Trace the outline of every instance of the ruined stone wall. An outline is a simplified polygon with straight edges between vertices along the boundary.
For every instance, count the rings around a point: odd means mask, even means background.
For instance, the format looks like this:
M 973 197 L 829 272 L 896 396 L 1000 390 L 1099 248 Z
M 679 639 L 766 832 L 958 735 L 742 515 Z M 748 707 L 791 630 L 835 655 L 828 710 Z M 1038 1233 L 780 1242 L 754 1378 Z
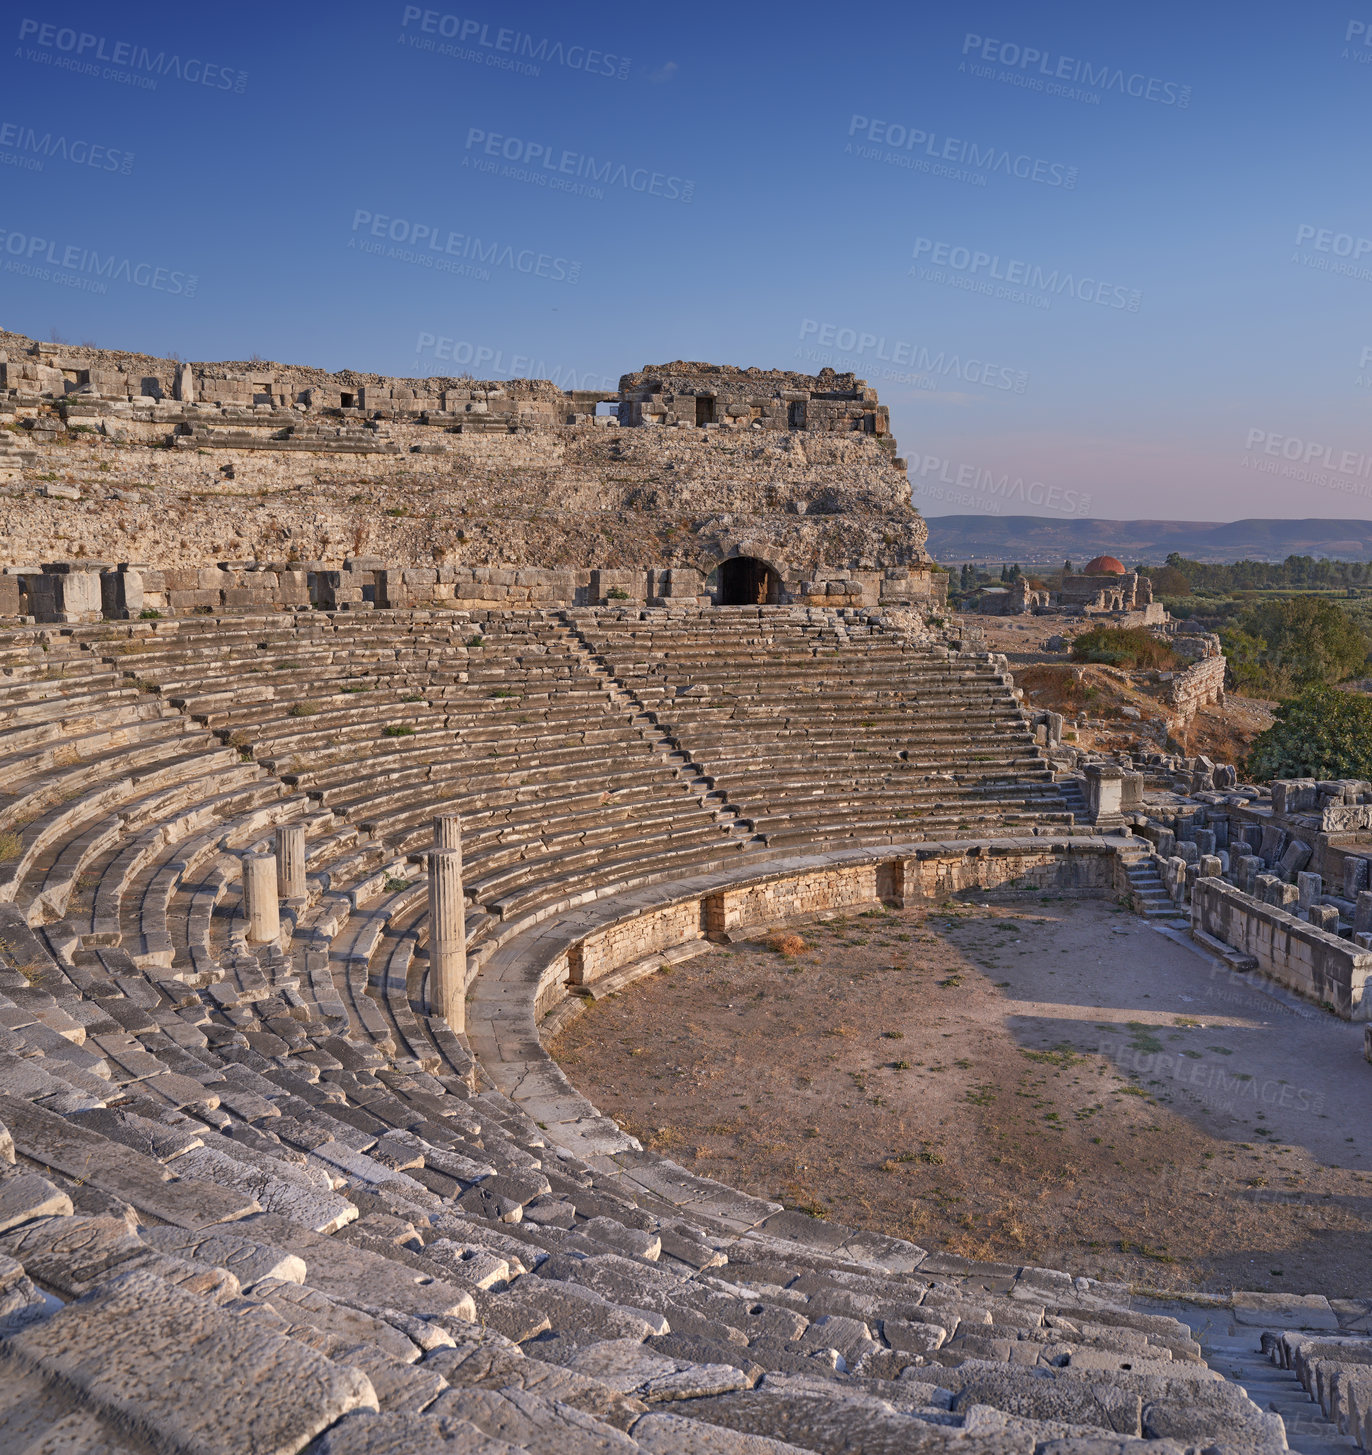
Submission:
M 889 434 L 889 412 L 878 402 L 876 392 L 851 373 L 837 374 L 827 368 L 815 377 L 780 370 L 744 369 L 678 361 L 621 377 L 618 422 L 625 427 L 696 427 L 818 433 L 864 432 L 881 436 Z
M 1345 1019 L 1366 1020 L 1372 1013 L 1372 1004 L 1365 996 L 1365 985 L 1372 968 L 1372 952 L 1308 923 L 1279 906 L 1267 904 L 1216 877 L 1201 877 L 1192 885 L 1191 908 L 1193 928 L 1255 959 L 1259 970 L 1283 985 L 1330 1007 Z
M 1177 674 L 1167 684 L 1168 702 L 1178 710 L 1179 717 L 1184 721 L 1194 715 L 1200 707 L 1223 702 L 1227 660 L 1221 655 L 1203 658 Z
M 0 403 L 0 565 L 35 567 L 43 561 L 95 559 L 180 570 L 237 561 L 321 562 L 337 567 L 348 557 L 379 556 L 392 567 L 695 571 L 708 578 L 728 556 L 756 556 L 777 571 L 787 600 L 874 604 L 884 598 L 939 603 L 943 585 L 925 549 L 927 527 L 911 503 L 908 477 L 889 437 L 862 429 L 630 428 L 575 412 L 587 402 L 540 380 L 513 385 L 462 386 L 471 397 L 459 412 L 446 380 L 427 381 L 440 407 L 328 407 L 310 405 L 322 371 L 298 370 L 267 402 L 221 407 L 197 398 L 101 399 L 88 383 L 59 398 L 27 393 L 52 379 L 16 379 L 7 364 L 9 386 Z M 177 365 L 140 356 L 106 354 L 125 380 L 176 377 Z M 360 375 L 331 375 L 358 397 L 401 384 Z M 53 367 L 25 353 L 15 367 L 29 372 Z M 494 415 L 495 390 L 511 414 Z M 746 380 L 756 371 L 723 371 Z M 870 415 L 872 399 L 854 402 Z
M 820 914 L 876 905 L 882 902 L 882 876 L 880 864 L 836 865 L 800 874 L 781 877 L 708 896 L 704 902 L 706 932 L 712 940 L 724 941 L 750 931 L 814 917 Z
M 567 408 L 574 398 L 547 380 L 476 381 L 469 376 L 401 378 L 349 370 L 333 372 L 318 368 L 259 360 L 200 363 L 85 345 L 44 342 L 0 329 L 0 388 L 29 397 L 88 397 L 149 403 L 171 400 L 245 406 L 305 406 L 343 408 L 439 409 L 492 396 Z
M 624 965 L 703 938 L 701 904 L 696 899 L 652 911 L 610 926 L 575 945 L 568 951 L 568 975 L 571 985 L 591 985 Z

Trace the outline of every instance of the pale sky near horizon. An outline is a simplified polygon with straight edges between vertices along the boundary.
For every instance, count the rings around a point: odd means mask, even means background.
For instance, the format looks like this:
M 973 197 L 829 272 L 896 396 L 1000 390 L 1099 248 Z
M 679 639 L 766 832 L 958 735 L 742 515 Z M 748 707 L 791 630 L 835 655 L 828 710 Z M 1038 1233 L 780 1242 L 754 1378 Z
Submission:
M 35 335 L 205 360 L 252 357 L 399 374 L 548 375 L 567 387 L 611 387 L 621 372 L 676 358 L 861 374 L 888 404 L 918 505 L 931 516 L 977 510 L 1123 518 L 1372 517 L 1372 202 L 1365 185 L 1372 106 L 1372 10 L 1334 3 L 1139 7 L 875 4 L 855 12 L 809 3 L 708 12 L 613 4 L 585 10 L 528 2 L 467 9 L 344 0 L 328 7 L 49 7 L 18 0 L 0 59 L 0 326 Z

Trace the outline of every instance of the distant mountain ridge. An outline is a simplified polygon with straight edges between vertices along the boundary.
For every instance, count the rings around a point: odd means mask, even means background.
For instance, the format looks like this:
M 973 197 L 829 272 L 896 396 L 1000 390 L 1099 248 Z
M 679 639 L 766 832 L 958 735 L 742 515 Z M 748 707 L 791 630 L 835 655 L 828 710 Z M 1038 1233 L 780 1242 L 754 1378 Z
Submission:
M 1090 557 L 1108 552 L 1129 564 L 1160 564 L 1171 551 L 1192 559 L 1220 563 L 1245 559 L 1280 561 L 1292 554 L 1343 560 L 1372 560 L 1372 521 L 1345 519 L 1288 519 L 1250 518 L 1230 522 L 1095 519 L 970 515 L 925 516 L 929 529 L 928 549 L 939 562 L 988 561 L 1060 565 L 1068 557 L 1079 567 Z

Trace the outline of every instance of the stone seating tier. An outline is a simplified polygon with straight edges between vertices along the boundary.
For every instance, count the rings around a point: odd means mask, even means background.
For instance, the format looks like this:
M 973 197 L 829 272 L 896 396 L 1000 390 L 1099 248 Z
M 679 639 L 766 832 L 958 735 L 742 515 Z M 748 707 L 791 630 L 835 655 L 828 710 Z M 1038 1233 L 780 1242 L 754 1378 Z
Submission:
M 822 719 L 759 736 L 753 717 L 665 724 L 577 635 L 633 625 L 627 613 L 306 615 L 220 622 L 206 618 L 0 635 L 0 1217 L 0 1446 L 6 1450 L 416 1452 L 765 1452 L 885 1449 L 1093 1452 L 1159 1438 L 1257 1452 L 1284 1448 L 1280 1422 L 1207 1367 L 1186 1326 L 1140 1307 L 1125 1289 L 1031 1267 L 974 1263 L 831 1225 L 697 1179 L 641 1151 L 578 1157 L 511 1100 L 428 1002 L 427 820 L 445 807 L 461 813 L 472 966 L 525 955 L 551 916 L 691 874 L 769 863 L 774 838 L 816 846 L 841 833 L 875 843 L 961 817 L 1054 831 L 1063 815 L 1004 684 L 981 663 L 932 659 L 812 612 L 720 613 L 719 655 L 764 627 L 787 653 L 820 641 L 844 670 Z M 306 828 L 305 895 L 283 903 L 280 941 L 252 944 L 237 856 L 270 847 L 281 822 Z M 901 723 L 899 692 L 919 675 L 929 722 Z M 676 637 L 700 648 L 711 618 L 671 623 Z M 733 682 L 751 713 L 786 695 Z M 854 666 L 867 647 L 884 652 L 881 674 Z M 661 642 L 679 686 L 691 669 Z M 977 715 L 949 726 L 959 699 Z

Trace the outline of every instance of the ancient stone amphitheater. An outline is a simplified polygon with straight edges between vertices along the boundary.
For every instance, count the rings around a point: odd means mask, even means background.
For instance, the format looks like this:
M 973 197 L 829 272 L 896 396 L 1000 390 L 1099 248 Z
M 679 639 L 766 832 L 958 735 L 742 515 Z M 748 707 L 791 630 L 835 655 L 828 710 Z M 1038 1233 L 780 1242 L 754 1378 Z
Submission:
M 977 1263 L 831 1224 L 704 1180 L 643 1149 L 576 1093 L 541 1048 L 540 1023 L 697 945 L 843 906 L 918 903 L 1011 879 L 1105 893 L 1126 885 L 1134 849 L 1086 828 L 1042 752 L 1058 725 L 1024 714 L 1002 665 L 946 632 L 909 508 L 892 510 L 893 558 L 837 558 L 873 521 L 837 518 L 828 592 L 785 492 L 737 530 L 776 547 L 743 568 L 752 604 L 723 606 L 739 579 L 708 561 L 745 558 L 699 521 L 676 559 L 521 566 L 406 561 L 46 563 L 11 555 L 9 620 L 0 634 L 0 1441 L 5 1452 L 738 1452 L 1115 1452 L 1144 1439 L 1160 1452 L 1286 1449 L 1282 1418 L 1205 1360 L 1189 1326 L 1115 1286 L 1032 1266 Z M 57 386 L 12 357 L 6 407 L 31 437 L 4 502 L 20 520 L 55 474 L 89 496 L 101 464 L 136 473 L 155 442 L 73 438 L 68 416 L 118 421 L 184 406 L 58 374 Z M 752 428 L 783 390 L 773 378 L 736 377 L 743 413 L 692 404 L 681 433 Z M 273 454 L 227 401 L 196 423 L 243 472 Z M 648 387 L 629 375 L 619 425 L 512 422 L 511 432 L 638 431 Z M 834 429 L 866 436 L 873 474 L 891 468 L 872 402 L 834 415 Z M 1291 1334 L 1278 1351 L 1315 1381 L 1324 1347 Z M 461 433 L 461 425 L 405 417 L 397 427 Z M 798 419 L 786 399 L 779 439 L 816 426 Z M 517 589 L 565 599 L 512 604 Z

